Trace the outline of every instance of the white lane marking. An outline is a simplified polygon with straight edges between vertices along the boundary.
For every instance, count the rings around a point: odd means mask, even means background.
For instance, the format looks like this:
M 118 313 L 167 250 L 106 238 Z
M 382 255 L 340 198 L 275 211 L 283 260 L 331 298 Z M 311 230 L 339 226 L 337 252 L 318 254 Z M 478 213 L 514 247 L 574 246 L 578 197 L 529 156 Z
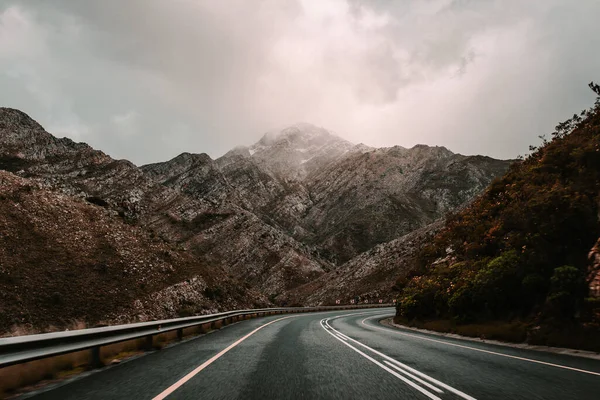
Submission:
M 362 356 L 380 367 L 401 380 L 433 400 L 441 400 L 441 398 L 421 387 L 409 380 L 404 377 L 388 367 L 381 363 L 376 360 L 338 337 L 323 326 L 323 319 L 321 325 L 325 331 L 343 344 L 347 346 Z
M 364 344 L 346 335 L 343 335 L 351 341 L 359 345 L 384 358 L 410 371 L 415 374 L 436 384 L 458 395 L 459 396 L 469 400 L 476 400 L 476 399 L 459 390 L 452 387 L 438 380 L 404 364 Z M 332 332 L 341 333 L 333 328 L 329 325 Z M 327 320 L 339 318 L 337 317 L 332 317 Z
M 414 380 L 431 389 L 439 393 L 443 393 L 443 391 L 427 382 L 408 372 L 396 365 L 386 360 L 383 362 L 395 369 L 399 372 L 404 374 L 410 377 Z
M 196 368 L 158 395 L 152 399 L 155 400 L 162 400 L 164 399 L 184 384 L 197 374 L 226 353 L 230 350 L 235 347 L 239 344 L 258 331 L 269 325 L 282 320 L 290 318 L 297 317 L 296 315 L 292 316 L 288 316 L 277 319 L 260 326 L 249 333 L 240 339 L 233 343 L 223 350 Z
M 230 350 L 249 337 L 261 329 L 275 322 L 290 318 L 298 317 L 301 315 L 291 315 L 274 320 L 259 327 L 226 348 L 189 373 L 157 396 L 152 399 L 155 400 L 162 400 L 184 384 L 197 374 Z M 372 314 L 375 312 L 373 311 L 368 312 L 352 313 L 356 315 Z M 333 311 L 323 311 L 325 312 L 311 313 L 315 315 L 331 313 Z M 352 314 L 346 314 L 351 316 Z
M 382 330 L 388 332 L 416 338 L 457 347 L 477 351 L 494 355 L 501 356 L 518 360 L 530 362 L 579 372 L 593 375 L 600 376 L 600 373 L 566 366 L 542 361 L 496 352 L 477 348 L 434 339 L 412 334 L 407 333 L 391 328 L 383 328 L 363 323 L 365 320 L 378 317 L 379 316 L 367 317 L 361 321 L 362 324 L 370 328 Z
M 344 337 L 340 335 L 337 335 L 335 336 L 345 341 L 346 341 L 349 340 Z

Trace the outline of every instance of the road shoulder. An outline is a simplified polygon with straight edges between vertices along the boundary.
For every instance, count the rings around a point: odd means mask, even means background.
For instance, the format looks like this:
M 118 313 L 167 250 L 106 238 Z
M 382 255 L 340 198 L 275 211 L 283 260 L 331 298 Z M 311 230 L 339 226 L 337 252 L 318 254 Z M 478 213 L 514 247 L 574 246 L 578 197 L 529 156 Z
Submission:
M 507 347 L 531 350 L 556 354 L 560 354 L 593 359 L 600 360 L 600 353 L 588 351 L 546 346 L 532 345 L 524 343 L 516 343 L 504 342 L 496 340 L 489 340 L 471 337 L 450 333 L 445 333 L 402 325 L 393 322 L 393 317 L 390 317 L 379 320 L 379 323 L 388 327 L 396 329 L 412 331 L 440 337 L 451 338 L 480 343 L 490 344 Z

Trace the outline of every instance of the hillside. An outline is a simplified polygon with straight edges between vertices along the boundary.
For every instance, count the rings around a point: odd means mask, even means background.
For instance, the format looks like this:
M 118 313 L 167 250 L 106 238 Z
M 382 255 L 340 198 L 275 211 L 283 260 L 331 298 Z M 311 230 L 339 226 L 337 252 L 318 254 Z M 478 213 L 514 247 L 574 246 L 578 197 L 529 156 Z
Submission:
M 600 322 L 596 300 L 589 298 L 589 285 L 598 272 L 591 273 L 588 255 L 600 235 L 599 211 L 600 175 L 600 97 L 594 107 L 559 125 L 551 140 L 546 142 L 523 161 L 513 164 L 506 175 L 494 181 L 488 189 L 467 208 L 449 217 L 445 226 L 432 242 L 419 252 L 410 281 L 402 277 L 397 284 L 403 287 L 397 311 L 398 317 L 406 321 L 415 320 L 450 319 L 458 323 L 523 320 L 531 322 L 529 334 L 532 341 L 545 341 L 565 345 L 559 338 L 542 337 L 546 331 L 574 331 L 561 337 L 584 342 L 586 335 L 597 335 Z M 590 339 L 586 345 L 599 347 L 598 342 Z M 600 87 L 591 85 L 595 92 L 600 96 Z
M 0 334 L 12 328 L 34 331 L 65 327 L 76 322 L 89 325 L 170 317 L 187 313 L 248 306 L 267 302 L 259 294 L 237 284 L 220 271 L 208 268 L 164 241 L 137 227 L 125 223 L 106 207 L 47 190 L 40 184 L 0 170 Z M 212 295 L 218 289 L 219 296 Z
M 440 220 L 389 242 L 377 246 L 359 255 L 312 281 L 296 288 L 287 293 L 279 300 L 288 304 L 296 304 L 301 303 L 307 305 L 334 304 L 338 299 L 343 303 L 347 303 L 351 300 L 373 303 L 380 300 L 390 304 L 398 294 L 395 284 L 398 277 L 405 277 L 411 272 L 416 256 L 421 248 L 427 244 L 443 225 Z
M 388 242 L 434 222 L 451 211 L 468 203 L 496 177 L 502 175 L 507 169 L 510 162 L 481 156 L 469 157 L 453 153 L 445 148 L 420 145 L 407 149 L 398 146 L 351 153 L 339 161 L 311 176 L 306 184 L 313 202 L 302 219 L 305 230 L 312 233 L 304 238 L 309 243 L 318 243 L 321 249 L 340 264 L 346 262 L 377 245 Z

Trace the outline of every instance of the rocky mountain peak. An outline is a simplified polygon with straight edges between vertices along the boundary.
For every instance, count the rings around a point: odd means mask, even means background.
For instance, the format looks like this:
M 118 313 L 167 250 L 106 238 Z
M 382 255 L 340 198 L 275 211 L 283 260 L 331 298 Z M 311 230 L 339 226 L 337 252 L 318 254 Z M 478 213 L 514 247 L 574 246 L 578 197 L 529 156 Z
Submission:
M 186 182 L 198 178 L 205 178 L 209 175 L 213 176 L 221 182 L 223 177 L 220 177 L 218 171 L 215 170 L 214 162 L 208 154 L 204 153 L 199 154 L 185 152 L 166 162 L 145 165 L 141 167 L 145 174 L 154 180 L 163 183 L 176 178 L 185 180 Z
M 0 168 L 12 171 L 19 170 L 33 162 L 39 162 L 49 156 L 62 157 L 77 151 L 85 151 L 96 154 L 100 158 L 106 157 L 101 151 L 95 151 L 85 143 L 77 143 L 67 138 L 57 138 L 45 131 L 43 127 L 28 115 L 20 110 L 0 107 L 0 145 L 3 154 L 0 158 Z
M 272 131 L 265 133 L 258 143 L 251 147 L 256 148 L 263 146 L 275 146 L 280 145 L 300 148 L 314 146 L 318 147 L 332 142 L 349 143 L 323 128 L 307 123 L 298 123 L 287 127 L 279 131 Z
M 268 132 L 255 144 L 248 148 L 251 157 L 277 175 L 286 179 L 297 180 L 302 180 L 312 172 L 332 162 L 352 149 L 354 145 L 323 128 L 307 123 L 298 123 L 280 130 Z
M 446 158 L 451 157 L 455 155 L 454 153 L 443 146 L 431 146 L 424 144 L 418 144 L 407 150 L 408 152 L 417 157 L 423 157 Z
M 30 129 L 34 129 L 39 131 L 43 131 L 43 128 L 34 120 L 28 115 L 20 110 L 9 108 L 4 107 L 0 107 L 0 130 L 5 133 L 11 132 L 7 129 L 10 127 L 19 127 L 21 128 L 26 127 Z
M 23 157 L 28 150 L 31 151 L 31 144 L 38 143 L 42 146 L 46 146 L 50 142 L 57 141 L 52 136 L 45 132 L 43 128 L 34 120 L 25 113 L 16 109 L 6 108 L 0 108 L 0 142 L 3 146 L 10 147 L 16 157 Z

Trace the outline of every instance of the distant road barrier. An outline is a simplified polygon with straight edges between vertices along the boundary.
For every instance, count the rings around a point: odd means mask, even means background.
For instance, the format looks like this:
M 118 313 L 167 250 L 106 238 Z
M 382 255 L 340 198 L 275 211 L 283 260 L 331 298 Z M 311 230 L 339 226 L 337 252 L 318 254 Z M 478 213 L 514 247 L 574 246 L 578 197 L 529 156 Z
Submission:
M 100 347 L 107 345 L 137 339 L 146 339 L 146 348 L 151 348 L 154 336 L 177 330 L 177 339 L 183 339 L 183 329 L 211 323 L 211 330 L 243 319 L 278 314 L 341 310 L 391 307 L 391 304 L 362 304 L 360 305 L 338 306 L 271 308 L 243 310 L 237 310 L 215 314 L 197 316 L 95 328 L 2 338 L 0 338 L 0 368 L 31 361 L 89 349 L 91 353 L 91 367 L 101 366 Z

